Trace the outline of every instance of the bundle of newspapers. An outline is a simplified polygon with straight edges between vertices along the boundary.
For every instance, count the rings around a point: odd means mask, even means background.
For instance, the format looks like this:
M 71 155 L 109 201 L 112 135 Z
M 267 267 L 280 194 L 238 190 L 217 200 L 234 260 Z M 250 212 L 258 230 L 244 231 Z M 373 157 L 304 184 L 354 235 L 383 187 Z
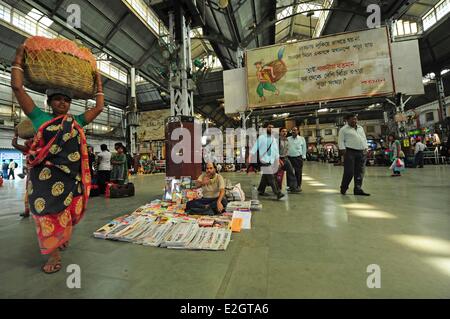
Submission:
M 175 249 L 220 250 L 226 250 L 231 238 L 231 216 L 227 215 L 211 216 L 197 216 L 187 215 L 181 212 L 179 208 L 168 205 L 160 201 L 155 201 L 137 209 L 131 214 L 124 215 L 116 218 L 94 232 L 94 237 L 102 239 L 116 240 L 149 246 Z

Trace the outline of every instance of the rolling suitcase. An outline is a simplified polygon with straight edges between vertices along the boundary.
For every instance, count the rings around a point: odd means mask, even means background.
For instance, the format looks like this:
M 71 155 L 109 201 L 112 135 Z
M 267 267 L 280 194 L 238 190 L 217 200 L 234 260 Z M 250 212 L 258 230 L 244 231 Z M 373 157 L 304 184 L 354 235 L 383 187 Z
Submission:
M 110 198 L 120 198 L 134 196 L 135 194 L 135 190 L 134 185 L 133 183 L 129 183 L 124 185 L 112 184 L 110 187 L 109 192 Z

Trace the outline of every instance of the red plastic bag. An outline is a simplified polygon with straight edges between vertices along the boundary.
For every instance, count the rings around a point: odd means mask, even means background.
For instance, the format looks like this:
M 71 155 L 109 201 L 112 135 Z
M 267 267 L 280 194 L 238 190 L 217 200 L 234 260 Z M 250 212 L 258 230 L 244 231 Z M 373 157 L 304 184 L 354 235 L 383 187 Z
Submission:
M 105 198 L 110 198 L 110 191 L 111 187 L 115 184 L 113 183 L 108 183 L 106 184 L 105 193 Z
M 280 168 L 276 174 L 276 181 L 280 190 L 282 189 L 282 186 L 284 174 L 284 170 L 281 169 Z

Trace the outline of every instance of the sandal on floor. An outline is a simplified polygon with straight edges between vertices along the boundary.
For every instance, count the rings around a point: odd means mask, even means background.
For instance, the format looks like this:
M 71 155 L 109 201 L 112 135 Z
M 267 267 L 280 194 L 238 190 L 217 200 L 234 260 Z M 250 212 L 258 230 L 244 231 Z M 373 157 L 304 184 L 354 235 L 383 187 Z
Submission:
M 69 242 L 67 240 L 66 242 L 62 244 L 59 248 L 60 251 L 62 251 L 66 250 L 69 246 Z
M 52 262 L 48 262 L 41 267 L 41 269 L 44 273 L 49 274 L 55 273 L 61 270 L 62 266 L 61 264 L 61 260 L 56 260 Z M 45 267 L 48 265 L 52 266 L 52 270 L 48 271 L 45 270 Z

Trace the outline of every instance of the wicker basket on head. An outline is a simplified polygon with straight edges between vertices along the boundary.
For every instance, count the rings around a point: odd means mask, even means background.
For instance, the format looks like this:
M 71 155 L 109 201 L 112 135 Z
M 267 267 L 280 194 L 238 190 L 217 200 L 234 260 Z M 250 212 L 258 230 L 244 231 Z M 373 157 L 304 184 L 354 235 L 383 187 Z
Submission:
M 35 130 L 32 124 L 31 120 L 27 119 L 23 119 L 17 126 L 18 136 L 23 139 L 29 139 L 34 137 L 35 131 Z
M 72 91 L 74 99 L 89 99 L 93 97 L 95 92 L 95 81 L 96 61 L 89 49 L 80 47 L 75 43 L 69 40 L 63 39 L 50 39 L 43 37 L 35 36 L 28 38 L 25 42 L 25 59 L 24 63 L 25 81 L 25 86 L 33 90 L 43 93 L 49 88 L 60 88 Z

